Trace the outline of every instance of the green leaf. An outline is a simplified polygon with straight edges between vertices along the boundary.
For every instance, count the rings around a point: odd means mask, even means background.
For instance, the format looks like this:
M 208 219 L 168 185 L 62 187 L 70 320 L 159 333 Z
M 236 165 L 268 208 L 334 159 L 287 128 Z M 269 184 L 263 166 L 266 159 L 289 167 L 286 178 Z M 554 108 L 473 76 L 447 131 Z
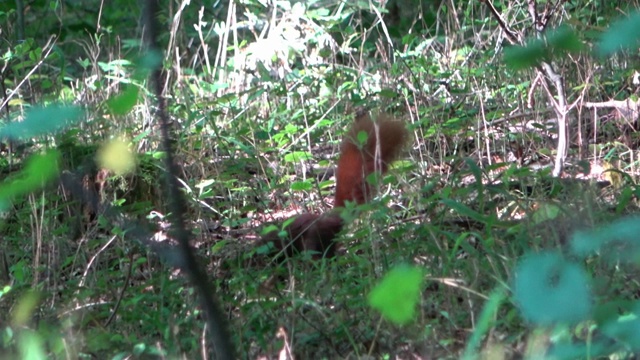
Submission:
M 613 321 L 608 322 L 600 326 L 603 332 L 609 336 L 625 344 L 636 352 L 640 349 L 640 303 L 636 303 L 635 307 L 632 312 L 619 316 Z
M 506 64 L 515 70 L 519 70 L 533 67 L 548 58 L 548 52 L 541 40 L 535 40 L 524 46 L 515 46 L 504 48 L 504 60 Z
M 215 183 L 215 180 L 211 179 L 204 179 L 195 185 L 195 187 L 201 190 L 205 189 L 211 186 Z
M 311 153 L 303 151 L 294 151 L 296 152 L 289 153 L 284 156 L 284 160 L 289 163 L 294 162 L 307 161 L 312 159 L 313 157 Z
M 23 121 L 14 121 L 0 129 L 0 138 L 5 137 L 16 139 L 17 138 L 29 138 L 49 134 L 74 124 L 80 120 L 81 111 L 79 107 L 75 106 L 56 105 L 52 105 L 47 107 L 35 107 L 28 111 Z
M 603 252 L 604 256 L 615 262 L 622 260 L 623 261 L 636 262 L 640 257 L 640 217 L 636 216 L 630 216 L 616 221 L 606 226 L 601 227 L 596 230 L 575 232 L 570 240 L 572 253 L 583 258 L 597 252 Z
M 134 346 L 133 353 L 134 355 L 139 356 L 144 353 L 147 347 L 146 344 L 142 343 L 139 343 Z
M 384 88 L 379 91 L 379 95 L 384 98 L 387 98 L 392 99 L 396 97 L 397 97 L 397 92 L 392 89 L 388 88 Z
M 274 231 L 279 231 L 280 229 L 279 227 L 273 224 L 269 224 L 265 226 L 264 226 L 260 232 L 261 236 L 264 236 Z
M 506 64 L 516 70 L 524 69 L 536 66 L 542 62 L 550 60 L 552 54 L 571 52 L 575 53 L 581 51 L 584 46 L 574 31 L 567 26 L 562 26 L 558 28 L 550 31 L 546 34 L 546 40 L 536 39 L 531 40 L 524 46 L 514 46 L 505 48 L 504 55 L 504 60 Z
M 357 141 L 360 146 L 362 146 L 366 143 L 368 139 L 368 135 L 367 132 L 363 131 L 359 131 L 357 135 Z
M 495 324 L 497 320 L 496 315 L 501 304 L 506 298 L 505 289 L 501 287 L 493 291 L 487 302 L 485 304 L 476 324 L 475 328 L 467 344 L 463 358 L 464 359 L 474 359 L 485 335 Z
M 514 297 L 520 308 L 525 319 L 535 324 L 544 326 L 556 323 L 576 323 L 585 319 L 590 315 L 592 299 L 587 278 L 582 268 L 565 260 L 560 254 L 552 252 L 541 253 L 529 255 L 519 262 L 516 270 L 514 286 Z
M 216 244 L 211 247 L 211 252 L 212 254 L 216 254 L 220 253 L 229 242 L 228 240 L 223 240 L 216 243 Z
M 150 50 L 140 59 L 139 63 L 140 67 L 149 70 L 155 69 L 161 65 L 162 61 L 162 52 L 157 50 Z M 140 75 L 144 77 L 144 73 Z
M 640 37 L 640 12 L 635 11 L 628 17 L 615 21 L 610 27 L 602 36 L 597 46 L 597 54 L 600 56 L 608 56 L 620 50 L 636 48 L 638 46 Z
M 124 90 L 119 94 L 110 98 L 106 103 L 109 110 L 116 115 L 125 115 L 129 113 L 137 103 L 138 101 L 139 88 L 133 84 L 125 85 Z
M 30 360 L 43 360 L 48 358 L 45 349 L 44 342 L 40 334 L 34 331 L 28 330 L 24 330 L 19 333 L 18 346 L 20 355 L 19 359 Z
M 60 155 L 58 151 L 52 150 L 44 154 L 32 156 L 27 162 L 24 169 L 16 179 L 0 184 L 0 204 L 6 205 L 10 199 L 22 196 L 44 186 L 49 181 L 56 177 L 59 171 L 58 166 Z
M 533 213 L 532 218 L 534 224 L 539 224 L 545 221 L 549 220 L 553 220 L 559 216 L 561 210 L 559 206 L 555 204 L 551 203 L 542 203 L 537 210 Z
M 10 292 L 12 288 L 10 285 L 5 285 L 0 291 L 0 298 L 1 298 L 6 294 Z
M 295 191 L 307 191 L 312 189 L 313 188 L 313 184 L 308 180 L 306 181 L 301 181 L 293 182 L 291 186 L 291 189 Z
M 489 222 L 486 216 L 472 209 L 466 205 L 456 201 L 449 199 L 443 199 L 439 201 L 441 201 L 446 207 L 451 209 L 461 215 L 466 216 L 474 220 L 484 223 Z
M 371 292 L 368 297 L 368 301 L 371 307 L 381 312 L 382 316 L 393 323 L 400 324 L 406 324 L 415 318 L 415 312 L 416 306 L 420 298 L 420 293 L 423 281 L 423 271 L 419 268 L 406 265 L 401 265 L 388 272 L 382 280 Z
M 37 306 L 40 302 L 41 295 L 35 291 L 27 291 L 18 301 L 13 312 L 13 317 L 12 321 L 14 325 L 20 327 L 27 323 L 34 313 Z
M 571 52 L 575 53 L 581 51 L 584 47 L 574 30 L 567 26 L 563 25 L 552 31 L 548 34 L 547 39 L 547 44 L 555 50 L 559 50 L 563 52 Z

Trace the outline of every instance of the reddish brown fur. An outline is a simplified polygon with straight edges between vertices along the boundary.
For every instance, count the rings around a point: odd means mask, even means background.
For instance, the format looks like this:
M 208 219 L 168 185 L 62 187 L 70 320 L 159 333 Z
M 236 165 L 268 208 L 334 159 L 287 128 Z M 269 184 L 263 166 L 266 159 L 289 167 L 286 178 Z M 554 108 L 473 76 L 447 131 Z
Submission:
M 341 146 L 341 151 L 336 174 L 336 183 L 335 208 L 343 207 L 348 200 L 360 204 L 370 200 L 375 192 L 365 180 L 368 175 L 375 172 L 383 173 L 388 170 L 388 166 L 397 156 L 407 138 L 407 133 L 403 123 L 394 120 L 387 116 L 379 116 L 377 123 L 373 122 L 367 113 L 357 119 L 351 129 L 346 135 Z M 277 231 L 270 232 L 263 237 L 263 241 L 267 242 L 272 241 L 277 249 L 284 250 L 289 256 L 296 251 L 314 251 L 319 256 L 333 257 L 335 253 L 334 239 L 343 227 L 343 221 L 338 211 L 334 210 L 321 215 L 311 214 L 300 214 L 286 228 L 289 237 L 283 239 L 279 238 Z M 360 146 L 357 139 L 360 132 L 367 133 L 366 143 Z
M 367 114 L 357 119 L 352 128 L 345 137 L 342 144 L 340 158 L 338 162 L 336 181 L 336 191 L 334 207 L 343 207 L 346 201 L 351 201 L 360 204 L 367 202 L 373 195 L 373 189 L 364 181 L 368 175 L 377 171 L 384 174 L 388 169 L 388 165 L 395 159 L 406 140 L 407 134 L 404 124 L 383 115 L 378 118 L 378 122 L 374 123 Z M 366 143 L 360 147 L 358 141 L 358 135 L 361 131 L 367 134 Z
M 295 252 L 312 251 L 316 254 L 315 257 L 333 257 L 335 254 L 335 247 L 333 246 L 333 240 L 340 231 L 343 225 L 340 215 L 334 212 L 331 212 L 321 215 L 307 213 L 296 216 L 293 222 L 288 225 L 286 229 L 288 236 L 287 238 L 280 238 L 277 231 L 270 232 L 263 237 L 263 240 L 267 242 L 272 241 L 275 247 L 279 250 L 284 250 L 287 255 L 292 256 Z

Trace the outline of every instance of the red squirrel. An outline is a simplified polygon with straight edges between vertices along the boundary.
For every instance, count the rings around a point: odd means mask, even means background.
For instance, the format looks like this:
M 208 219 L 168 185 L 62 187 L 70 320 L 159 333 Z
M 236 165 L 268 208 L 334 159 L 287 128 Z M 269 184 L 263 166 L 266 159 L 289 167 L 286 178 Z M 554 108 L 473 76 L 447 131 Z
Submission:
M 316 252 L 314 257 L 322 256 L 331 257 L 335 256 L 335 248 L 334 239 L 341 230 L 344 224 L 339 211 L 348 200 L 359 204 L 365 203 L 373 197 L 375 189 L 366 180 L 367 176 L 375 172 L 382 174 L 386 172 L 390 163 L 397 157 L 408 136 L 404 124 L 386 115 L 380 115 L 374 123 L 366 112 L 358 115 L 352 127 L 343 139 L 336 172 L 336 192 L 333 210 L 320 215 L 307 213 L 296 216 L 285 228 L 287 234 L 283 239 L 279 235 L 279 231 L 275 230 L 268 233 L 263 236 L 264 243 L 272 242 L 276 248 L 290 256 L 295 252 L 310 251 Z M 366 140 L 362 145 L 358 139 L 361 132 L 366 134 Z

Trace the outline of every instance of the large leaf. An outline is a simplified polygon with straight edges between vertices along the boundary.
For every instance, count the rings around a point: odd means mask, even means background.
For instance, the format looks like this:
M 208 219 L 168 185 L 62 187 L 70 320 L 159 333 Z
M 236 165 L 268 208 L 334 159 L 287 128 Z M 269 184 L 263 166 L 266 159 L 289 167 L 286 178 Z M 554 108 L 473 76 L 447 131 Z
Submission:
M 597 53 L 601 56 L 608 56 L 620 50 L 630 49 L 638 47 L 640 38 L 640 12 L 635 11 L 628 17 L 615 21 L 610 27 L 602 36 L 597 47 Z
M 552 252 L 529 255 L 520 261 L 516 271 L 514 287 L 514 297 L 520 308 L 525 319 L 537 325 L 550 325 L 556 323 L 576 323 L 586 319 L 590 314 L 592 302 L 592 298 L 586 276 L 583 269 L 576 264 L 566 261 L 560 254 Z
M 26 194 L 44 186 L 49 181 L 58 175 L 58 168 L 60 153 L 53 150 L 43 154 L 32 156 L 27 162 L 23 171 L 14 179 L 0 184 L 0 212 L 8 205 L 9 200 Z
M 29 138 L 49 134 L 74 124 L 80 120 L 81 116 L 80 108 L 76 106 L 56 105 L 45 107 L 38 107 L 30 109 L 26 114 L 24 120 L 20 121 L 15 121 L 8 124 L 0 129 L 0 138 L 6 137 L 15 139 L 20 138 Z
M 395 268 L 388 272 L 380 283 L 371 292 L 368 298 L 370 306 L 380 311 L 385 318 L 394 323 L 399 324 L 406 324 L 415 318 L 415 309 L 420 297 L 420 291 L 422 287 L 423 277 L 423 273 L 421 269 L 404 265 Z
M 136 166 L 136 159 L 129 145 L 129 142 L 122 138 L 117 138 L 110 141 L 101 147 L 97 155 L 97 162 L 103 167 L 112 171 L 118 175 L 126 174 L 132 172 Z
M 576 231 L 570 240 L 572 253 L 583 258 L 599 252 L 605 258 L 613 262 L 624 261 L 635 263 L 640 259 L 640 217 L 636 216 L 629 216 L 597 229 L 588 231 Z

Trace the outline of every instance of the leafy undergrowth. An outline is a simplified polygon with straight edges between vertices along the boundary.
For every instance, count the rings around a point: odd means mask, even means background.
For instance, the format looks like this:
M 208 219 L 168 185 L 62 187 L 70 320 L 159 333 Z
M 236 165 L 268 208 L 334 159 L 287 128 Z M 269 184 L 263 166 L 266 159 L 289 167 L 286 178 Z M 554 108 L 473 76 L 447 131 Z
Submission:
M 242 314 L 238 323 L 244 335 L 241 344 L 249 344 L 246 355 L 254 359 L 290 348 L 296 358 L 385 358 L 456 358 L 465 353 L 472 357 L 482 352 L 489 358 L 500 355 L 510 358 L 547 351 L 550 356 L 564 352 L 582 357 L 586 347 L 593 346 L 593 354 L 628 352 L 627 340 L 610 333 L 598 339 L 590 338 L 562 324 L 578 324 L 576 330 L 599 324 L 591 316 L 593 310 L 608 309 L 613 305 L 609 299 L 630 296 L 611 286 L 623 282 L 628 271 L 633 271 L 633 263 L 628 263 L 623 271 L 594 255 L 602 250 L 597 245 L 579 254 L 586 262 L 580 263 L 574 254 L 563 255 L 572 240 L 573 229 L 582 229 L 582 234 L 596 234 L 588 229 L 617 215 L 597 214 L 603 218 L 592 218 L 586 213 L 578 214 L 576 200 L 567 208 L 560 199 L 535 200 L 502 187 L 492 189 L 501 196 L 499 200 L 487 195 L 486 204 L 502 209 L 519 202 L 520 212 L 528 209 L 527 220 L 507 221 L 489 217 L 473 209 L 478 203 L 465 204 L 458 196 L 464 199 L 483 186 L 472 184 L 464 188 L 445 187 L 433 195 L 419 200 L 432 206 L 428 216 L 388 218 L 387 209 L 372 211 L 355 223 L 341 240 L 342 254 L 334 261 L 315 262 L 303 257 L 294 258 L 282 265 L 252 267 L 242 260 L 238 262 L 225 288 L 232 297 L 226 302 L 243 304 L 231 312 Z M 408 323 L 394 324 L 393 316 L 384 317 L 366 300 L 389 270 L 392 274 L 377 291 L 402 292 L 402 301 L 388 306 L 403 306 L 406 312 L 413 308 L 403 283 L 390 286 L 389 282 L 401 282 L 400 277 L 405 264 L 414 264 L 424 275 L 417 307 Z M 582 200 L 591 205 L 600 192 L 594 185 L 577 183 L 557 191 L 557 198 L 581 196 Z M 264 284 L 285 265 L 287 270 L 284 279 L 265 291 Z M 635 231 L 629 220 L 598 231 Z M 545 332 L 529 334 L 527 324 L 537 324 Z M 636 240 L 628 236 L 618 241 L 629 246 Z M 617 321 L 609 312 L 605 318 L 608 323 Z M 404 275 L 409 279 L 413 276 L 410 271 Z

